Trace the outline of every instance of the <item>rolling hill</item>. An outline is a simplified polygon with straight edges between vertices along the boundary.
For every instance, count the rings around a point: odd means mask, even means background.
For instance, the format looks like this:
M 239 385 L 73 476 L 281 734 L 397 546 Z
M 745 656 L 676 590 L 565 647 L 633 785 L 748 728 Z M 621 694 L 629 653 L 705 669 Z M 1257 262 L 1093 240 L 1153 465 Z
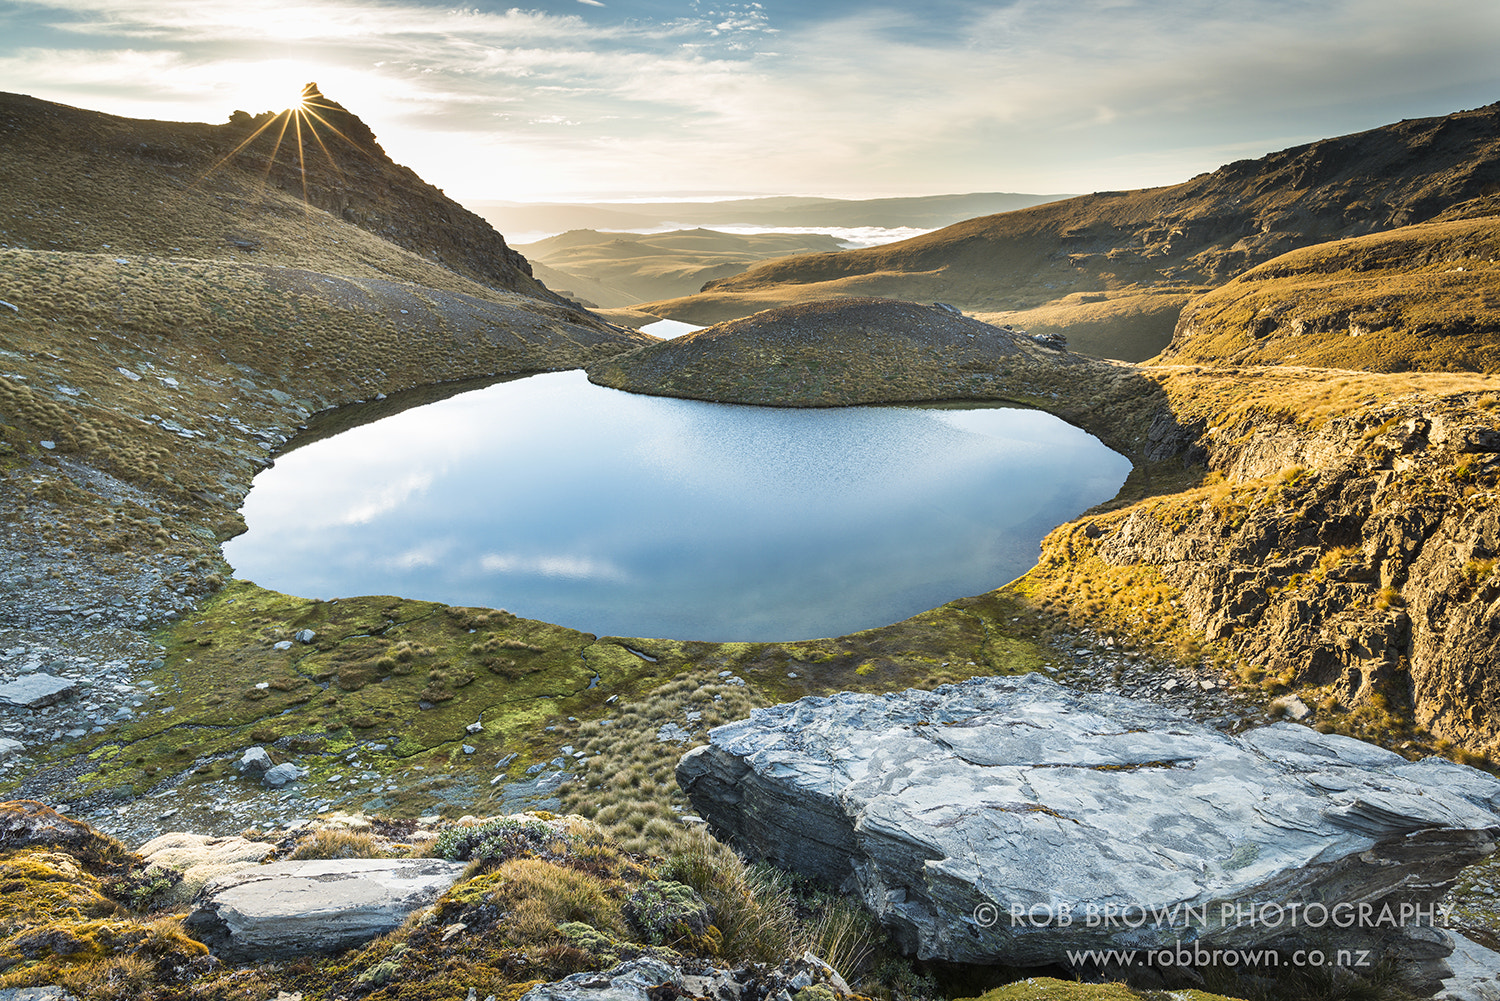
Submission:
M 1367 235 L 1435 219 L 1493 214 L 1500 185 L 1500 103 L 1438 118 L 1412 120 L 1233 163 L 1174 186 L 1093 194 L 970 220 L 909 240 L 870 249 L 801 256 L 764 263 L 733 277 L 710 283 L 697 295 L 642 304 L 638 308 L 660 316 L 706 325 L 780 305 L 831 297 L 872 296 L 951 303 L 982 319 L 1065 333 L 1075 349 L 1124 360 L 1144 360 L 1167 346 L 1180 312 L 1191 298 L 1283 253 L 1331 240 Z
M 840 248 L 833 237 L 817 234 L 775 233 L 740 235 L 700 228 L 651 235 L 575 230 L 517 248 L 532 262 L 533 274 L 556 291 L 590 306 L 607 308 L 627 306 L 646 300 L 690 294 L 707 282 L 735 274 L 758 261 L 811 252 L 831 252 Z

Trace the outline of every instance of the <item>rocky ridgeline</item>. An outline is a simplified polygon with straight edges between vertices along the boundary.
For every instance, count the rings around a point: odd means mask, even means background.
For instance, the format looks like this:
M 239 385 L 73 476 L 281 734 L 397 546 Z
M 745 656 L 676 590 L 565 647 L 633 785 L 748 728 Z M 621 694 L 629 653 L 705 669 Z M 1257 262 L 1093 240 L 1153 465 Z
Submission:
M 1439 903 L 1461 870 L 1493 853 L 1500 830 L 1500 779 L 1437 757 L 1412 762 L 1375 746 L 1291 724 L 1277 724 L 1230 737 L 1149 704 L 1112 696 L 1079 694 L 1031 674 L 1014 679 L 978 679 L 929 692 L 813 698 L 754 712 L 750 719 L 712 730 L 711 744 L 687 753 L 678 766 L 678 779 L 713 830 L 752 854 L 859 894 L 904 947 L 927 959 L 1015 966 L 1059 965 L 1082 973 L 1108 966 L 1103 950 L 1192 950 L 1323 949 L 1400 961 L 1431 990 L 1451 971 L 1440 961 L 1452 951 Z M 1192 966 L 1192 957 L 1155 965 Z

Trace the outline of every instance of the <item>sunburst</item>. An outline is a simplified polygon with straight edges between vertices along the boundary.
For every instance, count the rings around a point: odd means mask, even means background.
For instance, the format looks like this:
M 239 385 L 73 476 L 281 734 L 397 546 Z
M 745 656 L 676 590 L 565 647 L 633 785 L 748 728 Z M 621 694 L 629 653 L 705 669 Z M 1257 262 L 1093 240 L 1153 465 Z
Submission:
M 249 135 L 205 172 L 205 179 L 265 135 L 274 132 L 274 143 L 267 160 L 262 186 L 267 182 L 285 143 L 289 149 L 295 144 L 297 170 L 301 180 L 304 209 L 309 204 L 308 177 L 308 158 L 315 148 L 320 150 L 327 163 L 342 178 L 343 172 L 324 137 L 341 140 L 357 151 L 369 155 L 364 149 L 330 121 L 332 114 L 347 114 L 343 108 L 325 97 L 313 81 L 304 86 L 297 104 L 267 118 Z

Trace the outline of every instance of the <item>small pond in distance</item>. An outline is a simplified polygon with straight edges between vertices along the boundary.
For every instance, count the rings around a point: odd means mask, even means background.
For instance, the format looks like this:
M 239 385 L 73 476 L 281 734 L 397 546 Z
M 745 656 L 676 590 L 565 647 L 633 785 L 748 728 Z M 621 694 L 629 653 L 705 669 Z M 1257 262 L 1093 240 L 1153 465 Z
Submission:
M 377 593 L 500 609 L 598 634 L 704 640 L 788 640 L 837 635 L 897 621 L 950 600 L 991 590 L 1029 569 L 1048 530 L 1117 493 L 1130 463 L 1084 432 L 1042 412 L 1009 408 L 964 409 L 897 407 L 778 409 L 641 396 L 598 387 L 574 370 L 505 382 L 398 414 L 295 449 L 257 476 L 243 509 L 249 530 L 223 547 L 237 575 L 276 590 L 319 599 Z

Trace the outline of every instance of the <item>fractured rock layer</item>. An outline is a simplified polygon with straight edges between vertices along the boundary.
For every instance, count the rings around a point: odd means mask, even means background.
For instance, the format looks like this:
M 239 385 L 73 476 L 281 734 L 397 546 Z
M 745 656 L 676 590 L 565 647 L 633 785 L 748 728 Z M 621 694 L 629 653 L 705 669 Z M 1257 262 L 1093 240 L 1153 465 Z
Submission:
M 1214 948 L 1335 947 L 1426 962 L 1446 956 L 1452 945 L 1433 925 L 1434 906 L 1462 868 L 1492 852 L 1500 824 L 1500 780 L 1437 757 L 1413 762 L 1367 743 L 1282 723 L 1230 736 L 1129 698 L 1075 693 L 1035 674 L 1018 678 L 981 678 L 937 689 L 878 696 L 844 693 L 755 711 L 750 719 L 712 730 L 711 744 L 684 755 L 677 776 L 695 806 L 719 833 L 760 857 L 858 892 L 903 946 L 926 958 L 1009 965 L 1070 964 L 1069 951 L 1083 949 L 1160 949 L 1183 940 Z

